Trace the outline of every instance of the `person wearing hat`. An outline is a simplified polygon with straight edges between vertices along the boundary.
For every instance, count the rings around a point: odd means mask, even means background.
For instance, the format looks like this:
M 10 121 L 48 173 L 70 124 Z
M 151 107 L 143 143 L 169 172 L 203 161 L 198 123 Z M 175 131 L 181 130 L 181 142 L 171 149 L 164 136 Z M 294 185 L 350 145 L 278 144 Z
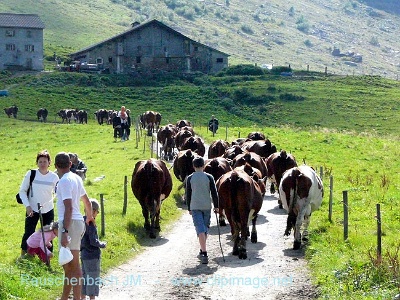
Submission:
M 42 262 L 47 263 L 47 258 L 50 259 L 53 257 L 53 253 L 51 252 L 50 248 L 52 248 L 52 241 L 58 234 L 58 222 L 52 222 L 51 224 L 43 226 L 43 232 L 44 234 L 45 246 L 43 241 L 42 230 L 40 229 L 34 232 L 27 240 L 27 254 L 31 256 L 39 255 L 38 256 Z
M 100 273 L 100 264 L 101 252 L 100 248 L 106 248 L 106 242 L 101 242 L 99 239 L 96 226 L 95 221 L 87 223 L 85 233 L 81 241 L 81 261 L 83 276 L 83 282 L 82 286 L 81 299 L 86 299 L 86 295 L 91 299 L 95 299 L 95 297 L 99 295 Z M 94 220 L 100 211 L 100 207 L 98 201 L 95 199 L 90 199 L 92 206 L 92 213 Z M 87 216 L 84 216 L 85 221 Z
M 198 257 L 201 261 L 202 264 L 208 264 L 208 257 L 206 245 L 207 236 L 211 218 L 211 210 L 212 206 L 211 203 L 213 203 L 215 213 L 218 213 L 219 200 L 214 179 L 211 174 L 204 172 L 204 159 L 200 156 L 194 158 L 192 163 L 195 170 L 192 174 L 187 177 L 186 184 L 186 199 L 189 213 L 192 215 L 193 222 L 198 238 L 200 246 L 200 251 Z

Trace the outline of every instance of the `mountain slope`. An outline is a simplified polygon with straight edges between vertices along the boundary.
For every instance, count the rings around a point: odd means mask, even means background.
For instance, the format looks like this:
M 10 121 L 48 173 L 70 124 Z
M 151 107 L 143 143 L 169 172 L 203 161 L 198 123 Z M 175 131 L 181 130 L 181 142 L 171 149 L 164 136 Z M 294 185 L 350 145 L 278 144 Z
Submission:
M 288 65 L 295 69 L 307 69 L 323 72 L 327 68 L 328 72 L 339 74 L 371 74 L 397 78 L 399 67 L 400 36 L 398 35 L 400 24 L 399 5 L 392 1 L 381 2 L 371 0 L 359 2 L 355 1 L 291 0 L 284 1 L 276 0 L 265 1 L 255 0 L 242 1 L 236 0 L 228 0 L 217 2 L 206 0 L 91 0 L 87 1 L 71 0 L 64 1 L 60 0 L 3 0 L 0 4 L 0 11 L 19 13 L 38 13 L 46 25 L 45 34 L 45 50 L 47 55 L 52 55 L 54 51 L 63 55 L 100 41 L 127 29 L 133 21 L 143 21 L 155 18 L 197 41 L 207 44 L 231 55 L 230 60 L 231 64 L 246 63 Z M 335 48 L 339 49 L 341 54 L 349 52 L 359 53 L 362 58 L 362 63 L 354 63 L 351 56 L 333 56 L 332 52 Z

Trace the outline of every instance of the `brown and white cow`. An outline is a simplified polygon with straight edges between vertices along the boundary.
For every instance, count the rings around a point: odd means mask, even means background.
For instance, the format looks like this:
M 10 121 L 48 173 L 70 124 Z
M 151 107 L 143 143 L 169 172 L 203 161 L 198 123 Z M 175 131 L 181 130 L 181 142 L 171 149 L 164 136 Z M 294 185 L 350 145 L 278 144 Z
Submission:
M 9 118 L 12 116 L 15 118 L 17 118 L 18 108 L 16 105 L 12 105 L 12 106 L 5 108 L 4 109 L 4 110 L 6 114 Z
M 157 138 L 158 142 L 162 145 L 161 150 L 163 154 L 164 159 L 167 160 L 172 160 L 175 146 L 175 136 L 177 132 L 176 126 L 172 124 L 168 124 L 166 125 L 161 127 L 159 131 L 157 133 Z
M 254 140 L 265 140 L 266 138 L 264 134 L 260 132 L 250 132 L 247 137 L 248 139 L 256 141 Z
M 212 142 L 208 149 L 208 156 L 209 160 L 211 158 L 219 157 L 223 156 L 226 150 L 230 147 L 229 143 L 223 140 L 219 139 Z
M 150 137 L 157 127 L 157 122 L 158 118 L 161 122 L 161 114 L 157 113 L 159 112 L 151 111 L 146 111 L 143 115 L 143 122 L 144 128 L 146 128 L 148 132 L 148 137 L 149 135 Z
M 301 245 L 301 240 L 305 241 L 308 240 L 308 229 L 311 213 L 319 209 L 321 205 L 324 192 L 322 181 L 313 168 L 303 165 L 302 166 L 291 168 L 284 173 L 279 186 L 279 195 L 281 199 L 283 207 L 288 213 L 287 222 L 287 226 L 285 232 L 285 236 L 289 236 L 293 228 L 294 230 L 294 240 L 293 249 L 299 249 Z M 300 231 L 304 221 L 303 236 Z
M 142 208 L 142 213 L 145 220 L 144 226 L 146 230 L 149 230 L 150 238 L 156 238 L 156 234 L 155 230 L 160 230 L 160 210 L 162 201 L 170 195 L 172 188 L 172 180 L 171 175 L 165 163 L 160 160 L 151 159 L 139 161 L 136 164 L 132 175 L 131 186 L 133 193 L 138 200 Z
M 251 242 L 256 244 L 257 240 L 256 222 L 258 213 L 261 209 L 263 198 L 260 188 L 256 181 L 243 171 L 237 170 L 233 170 L 221 176 L 216 183 L 220 203 L 219 204 L 219 209 L 224 211 L 231 227 L 232 239 L 234 243 L 232 255 L 238 255 L 239 259 L 247 259 L 246 246 L 246 241 L 249 234 L 249 223 L 252 222 Z
M 267 176 L 270 183 L 270 193 L 273 194 L 275 193 L 275 185 L 278 189 L 284 172 L 289 169 L 298 166 L 295 158 L 292 154 L 288 153 L 284 150 L 279 151 L 281 152 L 276 152 L 272 154 L 266 159 L 267 171 Z M 279 208 L 283 208 L 280 198 L 278 200 Z

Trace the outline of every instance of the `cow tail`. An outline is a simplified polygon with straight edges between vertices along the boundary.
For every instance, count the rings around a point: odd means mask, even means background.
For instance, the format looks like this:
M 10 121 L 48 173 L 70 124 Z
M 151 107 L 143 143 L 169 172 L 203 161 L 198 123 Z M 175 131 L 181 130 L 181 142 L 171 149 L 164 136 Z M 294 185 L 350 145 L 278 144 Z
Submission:
M 237 227 L 238 220 L 240 220 L 240 216 L 238 207 L 237 192 L 237 185 L 239 178 L 238 174 L 236 172 L 232 172 L 230 180 L 231 180 L 230 189 L 231 187 L 230 193 L 231 191 L 231 196 L 232 216 L 233 222 L 235 227 Z M 236 240 L 238 236 L 240 231 L 238 230 L 234 230 L 234 236 L 232 236 L 232 240 Z
M 298 183 L 298 177 L 299 173 L 297 169 L 292 171 L 293 194 L 291 199 L 290 200 L 289 210 L 287 220 L 287 224 L 284 236 L 289 236 L 292 228 L 294 228 L 296 223 L 296 216 L 293 210 L 294 207 L 296 203 L 297 197 L 296 198 L 297 193 Z

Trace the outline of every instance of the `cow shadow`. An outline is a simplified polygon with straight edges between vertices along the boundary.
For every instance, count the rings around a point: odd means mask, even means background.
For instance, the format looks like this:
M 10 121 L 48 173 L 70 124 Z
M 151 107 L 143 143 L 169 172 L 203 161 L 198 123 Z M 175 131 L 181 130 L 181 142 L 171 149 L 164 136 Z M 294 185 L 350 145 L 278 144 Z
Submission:
M 278 208 L 280 207 L 277 205 L 273 208 L 268 210 L 267 212 L 272 214 L 279 215 L 287 215 L 287 213 L 285 209 Z
M 153 247 L 160 246 L 170 241 L 166 238 L 160 235 L 160 232 L 158 232 L 156 237 L 157 238 L 153 239 L 149 237 L 149 232 L 142 225 L 138 225 L 133 222 L 128 222 L 127 227 L 127 231 L 131 234 L 135 236 L 138 243 L 142 246 L 149 247 Z
M 217 271 L 219 267 L 215 266 L 211 266 L 203 264 L 200 263 L 200 264 L 194 267 L 191 267 L 185 268 L 182 270 L 182 274 L 184 274 L 194 278 L 199 275 L 211 275 Z
M 282 249 L 284 256 L 290 257 L 294 260 L 297 260 L 305 257 L 305 251 L 307 247 L 307 245 L 306 244 L 302 244 L 300 249 L 296 250 L 295 250 L 292 248 Z

